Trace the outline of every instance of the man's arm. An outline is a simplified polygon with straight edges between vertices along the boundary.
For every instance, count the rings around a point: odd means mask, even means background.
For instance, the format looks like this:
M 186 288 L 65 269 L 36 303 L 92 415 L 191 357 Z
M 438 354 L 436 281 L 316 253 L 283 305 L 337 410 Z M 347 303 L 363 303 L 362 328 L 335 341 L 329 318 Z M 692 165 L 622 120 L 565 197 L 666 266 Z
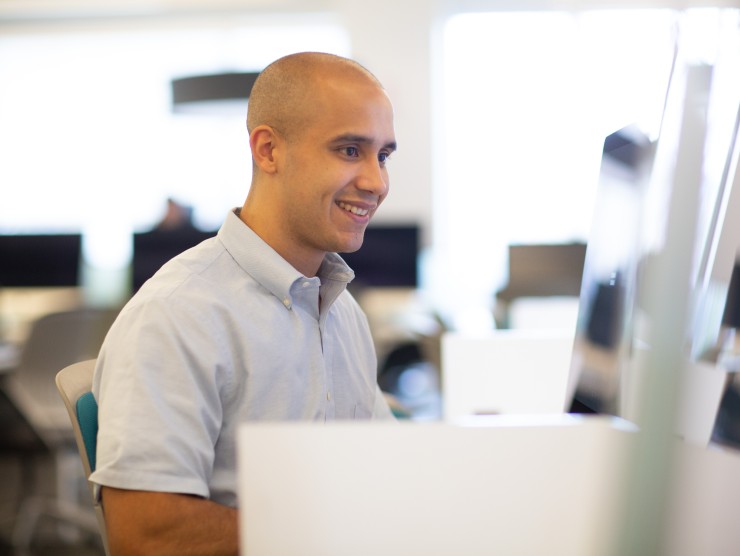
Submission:
M 109 487 L 102 487 L 102 499 L 111 556 L 148 555 L 175 555 L 179 556 L 212 555 L 238 555 L 238 515 L 236 509 L 190 495 L 118 489 Z

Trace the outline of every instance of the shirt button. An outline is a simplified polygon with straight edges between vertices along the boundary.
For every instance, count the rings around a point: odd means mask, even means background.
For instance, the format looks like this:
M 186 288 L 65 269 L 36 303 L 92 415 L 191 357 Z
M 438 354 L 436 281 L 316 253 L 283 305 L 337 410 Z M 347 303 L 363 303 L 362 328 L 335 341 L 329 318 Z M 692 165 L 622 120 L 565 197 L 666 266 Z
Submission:
M 328 391 L 326 397 L 327 395 L 327 401 L 330 401 L 331 399 L 331 393 L 332 392 Z
M 284 306 L 289 309 L 290 309 L 291 305 L 290 300 L 289 298 L 285 298 L 283 301 Z
M 304 281 L 301 286 L 305 288 L 310 286 L 310 283 L 308 281 Z

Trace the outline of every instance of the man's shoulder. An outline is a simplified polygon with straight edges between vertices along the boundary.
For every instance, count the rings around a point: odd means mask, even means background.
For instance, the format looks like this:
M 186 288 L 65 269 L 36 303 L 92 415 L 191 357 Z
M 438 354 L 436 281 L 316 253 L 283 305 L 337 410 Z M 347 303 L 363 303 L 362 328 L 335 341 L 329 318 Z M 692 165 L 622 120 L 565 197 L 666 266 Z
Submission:
M 207 282 L 215 280 L 222 281 L 230 276 L 229 267 L 234 265 L 226 255 L 226 251 L 218 238 L 213 237 L 183 252 L 169 260 L 143 285 L 137 295 L 143 297 L 167 297 L 176 293 L 186 293 L 190 287 L 196 290 L 208 289 L 202 282 Z

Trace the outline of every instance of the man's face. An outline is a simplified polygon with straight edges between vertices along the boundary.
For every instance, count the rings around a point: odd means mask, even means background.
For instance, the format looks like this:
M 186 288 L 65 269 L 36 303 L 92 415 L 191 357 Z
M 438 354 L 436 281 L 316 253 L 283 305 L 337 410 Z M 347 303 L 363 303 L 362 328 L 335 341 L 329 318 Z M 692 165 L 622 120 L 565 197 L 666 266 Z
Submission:
M 392 107 L 385 93 L 380 89 L 368 83 L 343 80 L 321 84 L 317 89 L 307 125 L 293 138 L 285 143 L 285 158 L 284 175 L 281 181 L 283 205 L 283 227 L 292 250 L 302 257 L 319 258 L 327 252 L 353 252 L 361 247 L 366 226 L 388 193 L 389 185 L 386 161 L 395 148 Z

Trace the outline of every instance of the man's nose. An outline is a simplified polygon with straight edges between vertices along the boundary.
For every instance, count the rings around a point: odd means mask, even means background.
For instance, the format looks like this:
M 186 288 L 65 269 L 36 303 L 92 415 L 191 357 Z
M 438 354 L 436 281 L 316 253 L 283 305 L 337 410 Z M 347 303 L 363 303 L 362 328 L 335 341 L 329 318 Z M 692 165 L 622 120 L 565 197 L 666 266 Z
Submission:
M 358 188 L 371 193 L 381 198 L 387 194 L 389 186 L 389 182 L 387 172 L 380 162 L 376 160 L 374 161 L 369 161 L 363 165 L 361 173 L 358 177 Z

